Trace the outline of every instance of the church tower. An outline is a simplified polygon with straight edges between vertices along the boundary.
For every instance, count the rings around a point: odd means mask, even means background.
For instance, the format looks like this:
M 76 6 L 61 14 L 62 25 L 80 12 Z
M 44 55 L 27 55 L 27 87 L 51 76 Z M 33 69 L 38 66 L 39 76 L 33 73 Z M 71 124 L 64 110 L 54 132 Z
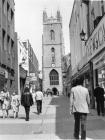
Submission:
M 62 18 L 60 14 L 60 11 L 57 11 L 57 14 L 55 18 L 51 16 L 52 17 L 48 17 L 46 11 L 43 11 L 43 28 L 42 45 L 42 66 L 43 84 L 43 91 L 46 91 L 47 89 L 51 89 L 55 95 L 56 94 L 58 90 L 60 95 L 61 94 L 63 90 L 62 75 L 62 57 L 64 52 L 63 51 L 63 45 L 62 28 Z

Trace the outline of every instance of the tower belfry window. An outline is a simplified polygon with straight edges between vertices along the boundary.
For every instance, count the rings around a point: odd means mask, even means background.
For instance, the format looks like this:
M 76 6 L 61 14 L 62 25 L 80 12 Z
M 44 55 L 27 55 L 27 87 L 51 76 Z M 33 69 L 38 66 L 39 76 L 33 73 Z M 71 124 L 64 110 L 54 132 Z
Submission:
M 53 48 L 51 48 L 51 52 L 52 60 L 52 64 L 56 63 L 55 62 L 55 49 Z
M 51 30 L 50 32 L 51 40 L 55 40 L 55 34 L 54 30 Z

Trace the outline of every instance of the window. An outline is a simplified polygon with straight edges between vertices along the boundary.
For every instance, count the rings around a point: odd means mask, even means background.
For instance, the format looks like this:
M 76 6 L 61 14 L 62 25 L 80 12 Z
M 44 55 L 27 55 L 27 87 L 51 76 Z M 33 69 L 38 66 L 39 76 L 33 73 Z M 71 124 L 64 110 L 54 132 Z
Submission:
M 5 37 L 6 35 L 5 30 L 2 30 L 2 48 L 5 49 Z
M 104 5 L 103 0 L 101 0 L 101 4 L 102 16 L 104 16 Z
M 51 49 L 52 61 L 52 63 L 55 63 L 55 50 L 56 49 L 52 48 Z
M 11 11 L 11 20 L 13 20 L 14 16 L 14 14 L 12 10 Z
M 55 34 L 54 30 L 51 30 L 50 32 L 51 40 L 55 40 Z
M 10 15 L 9 11 L 10 7 L 9 3 L 7 1 L 7 15 L 9 22 L 10 20 Z
M 11 36 L 7 35 L 7 49 L 9 53 L 9 49 L 10 45 L 9 46 L 10 41 L 10 37 Z
M 50 85 L 59 85 L 59 75 L 57 71 L 53 69 L 50 73 L 49 78 L 50 76 Z
M 10 49 L 13 59 L 15 57 L 14 50 L 14 42 L 11 38 L 11 51 Z
M 2 0 L 2 8 L 5 15 L 6 13 L 6 9 L 5 4 L 5 0 Z

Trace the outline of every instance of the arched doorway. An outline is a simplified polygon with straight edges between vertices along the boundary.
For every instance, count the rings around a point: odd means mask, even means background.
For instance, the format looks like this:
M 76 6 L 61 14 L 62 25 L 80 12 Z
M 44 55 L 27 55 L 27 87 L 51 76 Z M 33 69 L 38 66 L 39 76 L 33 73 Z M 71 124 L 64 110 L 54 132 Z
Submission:
M 52 87 L 53 95 L 57 95 L 58 93 L 58 91 L 56 87 L 54 87 L 53 89 Z

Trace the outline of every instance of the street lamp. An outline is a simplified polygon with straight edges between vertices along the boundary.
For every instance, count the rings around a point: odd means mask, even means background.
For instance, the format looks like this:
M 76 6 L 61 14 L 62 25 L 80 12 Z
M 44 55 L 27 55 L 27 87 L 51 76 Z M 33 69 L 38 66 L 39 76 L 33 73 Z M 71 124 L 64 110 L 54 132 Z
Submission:
M 85 41 L 85 45 L 87 40 L 85 38 L 86 33 L 84 33 L 83 28 L 80 34 L 81 41 Z

